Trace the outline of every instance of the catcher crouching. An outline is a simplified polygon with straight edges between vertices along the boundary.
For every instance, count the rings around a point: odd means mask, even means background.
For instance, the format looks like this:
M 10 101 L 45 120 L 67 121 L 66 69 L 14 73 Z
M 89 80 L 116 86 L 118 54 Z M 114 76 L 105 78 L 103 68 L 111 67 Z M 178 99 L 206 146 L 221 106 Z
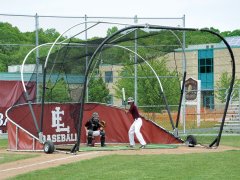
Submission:
M 92 115 L 92 118 L 87 121 L 85 125 L 86 134 L 87 138 L 87 145 L 90 146 L 94 146 L 94 142 L 93 141 L 94 137 L 99 136 L 100 136 L 101 147 L 104 147 L 105 145 L 105 132 L 104 128 L 106 127 L 106 122 L 104 121 L 100 121 L 99 118 L 99 114 L 96 112 L 95 111 Z

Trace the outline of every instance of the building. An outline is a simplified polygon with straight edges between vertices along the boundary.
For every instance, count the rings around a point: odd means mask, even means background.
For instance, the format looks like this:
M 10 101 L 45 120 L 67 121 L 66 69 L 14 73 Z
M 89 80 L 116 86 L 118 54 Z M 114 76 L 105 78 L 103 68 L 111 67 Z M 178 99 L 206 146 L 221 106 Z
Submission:
M 105 64 L 101 64 L 99 67 L 99 72 L 100 72 L 102 77 L 103 77 L 105 84 L 106 82 L 107 88 L 108 88 L 110 92 L 111 100 L 110 104 L 112 104 L 120 106 L 123 104 L 122 99 L 117 98 L 119 97 L 114 96 L 116 91 L 114 88 L 114 82 L 115 84 L 119 77 L 119 74 L 121 71 L 123 67 L 124 66 L 118 65 L 113 65 Z
M 231 66 L 231 60 L 230 55 L 226 46 L 223 42 L 218 43 L 210 44 L 189 45 L 185 50 L 186 58 L 186 67 L 187 75 L 186 79 L 191 77 L 195 79 L 201 80 L 201 84 L 202 98 L 201 96 L 202 106 L 205 107 L 214 108 L 214 105 L 220 102 L 214 98 L 214 93 L 217 89 L 217 84 L 220 80 L 221 75 L 225 72 L 231 75 L 232 71 Z M 236 79 L 240 79 L 240 36 L 236 36 L 234 37 L 227 37 L 226 40 L 231 47 L 235 58 L 236 70 Z M 174 60 L 177 64 L 177 68 L 182 70 L 183 64 L 183 56 L 182 49 L 176 49 L 174 52 L 170 53 L 166 56 L 167 58 L 167 62 L 170 67 Z
M 232 72 L 231 65 L 231 60 L 230 55 L 226 46 L 223 42 L 218 43 L 204 44 L 190 45 L 185 48 L 186 62 L 186 67 L 187 75 L 186 79 L 190 78 L 190 77 L 201 81 L 201 101 L 202 106 L 212 109 L 219 103 L 219 100 L 215 98 L 215 91 L 217 91 L 217 84 L 219 81 L 222 74 L 226 71 L 230 76 Z M 122 100 L 114 96 L 115 92 L 114 88 L 114 84 L 117 80 L 119 72 L 121 71 L 122 67 L 121 65 L 108 65 L 106 64 L 99 67 L 102 76 L 110 91 L 112 98 L 112 103 L 118 105 L 122 105 Z M 178 71 L 183 74 L 183 56 L 182 49 L 174 49 L 176 50 L 166 55 L 167 63 L 169 68 L 174 68 L 177 66 Z M 236 79 L 240 79 L 240 36 L 233 37 L 229 37 L 225 38 L 231 47 L 233 51 L 235 59 L 236 69 Z

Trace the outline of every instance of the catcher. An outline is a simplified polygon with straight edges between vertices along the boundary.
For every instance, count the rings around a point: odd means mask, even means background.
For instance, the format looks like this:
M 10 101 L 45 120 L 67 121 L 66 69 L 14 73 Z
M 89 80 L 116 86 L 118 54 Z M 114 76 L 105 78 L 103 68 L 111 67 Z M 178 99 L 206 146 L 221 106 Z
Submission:
M 87 138 L 87 145 L 90 146 L 94 146 L 93 140 L 95 136 L 100 136 L 101 147 L 104 147 L 105 145 L 105 133 L 104 129 L 106 124 L 105 121 L 100 121 L 99 118 L 99 114 L 96 112 L 95 111 L 92 115 L 92 118 L 86 122 L 85 127 Z

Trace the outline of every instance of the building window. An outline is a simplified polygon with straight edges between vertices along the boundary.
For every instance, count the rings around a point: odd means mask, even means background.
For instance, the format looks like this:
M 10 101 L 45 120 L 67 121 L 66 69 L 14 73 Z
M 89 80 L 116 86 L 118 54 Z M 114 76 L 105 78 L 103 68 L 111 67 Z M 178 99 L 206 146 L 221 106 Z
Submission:
M 200 73 L 213 73 L 213 65 L 212 61 L 213 63 L 213 58 L 202 58 L 204 59 L 199 59 L 200 63 L 199 64 L 200 68 L 199 66 L 200 70 Z
M 213 49 L 204 49 L 198 51 L 198 79 L 201 80 L 201 89 L 204 90 L 202 94 L 203 106 L 210 109 L 214 109 L 214 90 L 213 92 L 214 84 L 214 67 L 213 69 L 214 62 L 214 58 Z
M 202 92 L 203 100 L 203 106 L 205 107 L 213 110 L 214 108 L 214 91 L 204 91 Z
M 105 83 L 112 83 L 113 81 L 113 72 L 111 71 L 106 71 L 105 74 Z
M 213 63 L 213 49 L 208 49 L 204 50 L 199 50 L 198 53 L 198 74 L 199 78 L 197 79 L 201 80 L 201 88 L 207 90 L 212 90 L 214 85 L 214 77 L 213 72 L 214 74 Z

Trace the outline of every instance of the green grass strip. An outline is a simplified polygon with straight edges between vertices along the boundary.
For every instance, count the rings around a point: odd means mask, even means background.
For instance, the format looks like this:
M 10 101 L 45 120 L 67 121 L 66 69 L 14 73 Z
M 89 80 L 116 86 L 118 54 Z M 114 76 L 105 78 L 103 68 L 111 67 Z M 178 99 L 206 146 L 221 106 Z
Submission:
M 103 147 L 98 146 L 92 147 L 84 146 L 80 147 L 80 152 L 91 151 L 108 151 L 125 150 L 139 150 L 139 145 L 134 148 L 130 148 L 125 145 L 118 145 L 114 146 L 115 145 L 111 146 L 107 146 Z M 172 145 L 160 144 L 149 144 L 147 145 L 146 145 L 145 149 L 171 149 L 176 148 L 179 146 L 175 145 L 170 144 Z
M 11 154 L 4 153 L 0 153 L 0 164 L 2 164 L 11 162 L 20 160 L 24 159 L 31 158 L 39 156 L 40 155 L 34 154 L 17 154 L 9 153 Z

